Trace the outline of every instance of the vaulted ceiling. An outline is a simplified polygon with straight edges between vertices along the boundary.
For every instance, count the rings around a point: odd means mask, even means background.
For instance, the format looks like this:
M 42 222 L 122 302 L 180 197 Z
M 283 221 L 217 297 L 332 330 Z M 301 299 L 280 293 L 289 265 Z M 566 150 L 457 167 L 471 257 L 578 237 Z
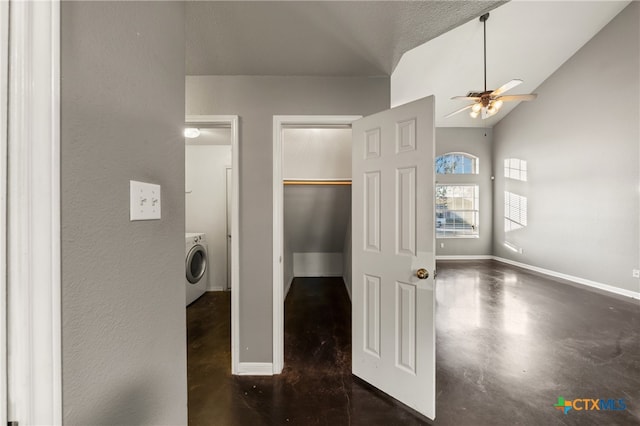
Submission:
M 451 101 L 451 97 L 483 88 L 482 57 L 482 26 L 477 17 L 491 10 L 487 28 L 488 60 L 488 87 L 494 89 L 516 77 L 525 81 L 511 93 L 531 93 L 630 2 L 628 1 L 485 1 L 420 1 L 188 1 L 186 8 L 186 75 L 366 76 L 391 76 L 392 107 L 431 94 L 436 95 L 436 125 L 448 127 L 492 127 L 519 103 L 506 103 L 500 113 L 487 120 L 472 119 L 465 112 L 444 120 L 445 115 L 465 105 L 463 101 Z
M 487 23 L 487 89 L 492 90 L 513 79 L 523 79 L 523 83 L 506 94 L 525 94 L 534 92 L 540 85 L 631 2 L 627 1 L 512 1 L 491 11 Z M 483 25 L 478 18 L 466 23 L 406 53 L 397 66 L 391 80 L 392 93 L 391 104 L 395 106 L 429 95 L 436 95 L 436 127 L 492 127 L 521 102 L 506 102 L 499 113 L 486 120 L 470 118 L 468 111 L 446 118 L 447 114 L 469 105 L 468 101 L 450 99 L 455 95 L 465 95 L 470 91 L 483 91 Z
M 404 52 L 440 35 L 500 5 L 505 1 L 230 1 L 191 1 L 186 5 L 186 69 L 188 75 L 281 75 L 358 76 L 390 76 Z

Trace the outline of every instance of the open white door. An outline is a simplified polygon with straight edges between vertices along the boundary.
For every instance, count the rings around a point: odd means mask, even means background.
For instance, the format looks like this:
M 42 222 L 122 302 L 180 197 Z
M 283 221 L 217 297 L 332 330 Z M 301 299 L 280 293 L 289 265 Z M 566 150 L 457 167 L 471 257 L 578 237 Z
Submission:
M 435 419 L 435 296 L 433 274 L 435 262 L 434 215 L 434 97 L 425 98 L 353 122 L 352 225 L 352 352 L 353 374 L 429 418 Z

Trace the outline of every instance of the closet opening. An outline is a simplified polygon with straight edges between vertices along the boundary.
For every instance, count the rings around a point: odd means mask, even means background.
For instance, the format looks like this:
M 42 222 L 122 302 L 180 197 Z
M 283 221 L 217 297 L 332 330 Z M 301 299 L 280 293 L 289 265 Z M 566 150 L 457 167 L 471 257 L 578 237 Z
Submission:
M 351 298 L 351 159 L 352 153 L 351 122 L 360 117 L 274 117 L 274 338 L 273 374 L 280 374 L 284 365 L 284 303 L 295 281 L 294 290 L 287 306 L 291 307 L 291 303 L 309 303 L 309 297 L 325 298 L 322 303 L 331 304 L 335 296 L 345 304 L 345 292 Z M 295 315 L 294 309 L 286 315 Z

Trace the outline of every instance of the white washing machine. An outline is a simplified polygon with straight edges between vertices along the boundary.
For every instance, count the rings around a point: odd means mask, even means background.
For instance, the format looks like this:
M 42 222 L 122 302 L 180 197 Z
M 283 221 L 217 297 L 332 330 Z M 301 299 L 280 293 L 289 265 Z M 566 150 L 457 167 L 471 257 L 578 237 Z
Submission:
M 206 234 L 202 233 L 186 233 L 185 236 L 186 249 L 185 253 L 186 291 L 186 304 L 187 306 L 205 293 L 207 287 L 208 265 L 208 255 L 206 241 Z

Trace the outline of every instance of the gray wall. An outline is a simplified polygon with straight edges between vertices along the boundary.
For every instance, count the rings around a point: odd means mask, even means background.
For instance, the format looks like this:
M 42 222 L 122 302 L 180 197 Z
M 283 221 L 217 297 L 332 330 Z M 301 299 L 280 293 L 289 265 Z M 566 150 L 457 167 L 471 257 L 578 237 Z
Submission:
M 182 3 L 158 2 L 61 2 L 61 125 L 62 255 L 63 421 L 70 425 L 152 424 L 187 424 L 186 337 L 184 294 L 184 143 L 181 133 L 184 121 L 184 12 Z M 162 220 L 129 223 L 129 179 L 161 184 L 162 190 Z
M 240 116 L 240 242 L 241 246 L 240 261 L 242 268 L 240 275 L 240 352 L 239 357 L 241 362 L 271 362 L 272 358 L 272 208 L 272 125 L 273 115 L 367 115 L 389 108 L 389 78 L 329 77 L 264 77 L 242 76 L 188 76 L 186 80 L 186 98 L 187 114 L 236 114 Z
M 284 189 L 284 238 L 288 243 L 288 250 L 293 251 L 293 272 L 296 277 L 309 276 L 334 276 L 343 274 L 343 249 L 348 220 L 350 215 L 351 197 L 351 187 L 342 185 L 286 185 Z
M 348 220 L 350 213 L 351 187 L 343 185 L 286 185 L 284 189 L 284 232 L 294 253 L 342 253 Z
M 479 175 L 456 175 L 452 174 L 436 175 L 436 183 L 443 184 L 477 184 L 479 188 L 479 236 L 475 238 L 437 238 L 436 243 L 436 256 L 469 256 L 492 255 L 493 223 L 493 191 L 491 177 L 493 173 L 492 168 L 492 129 L 474 128 L 436 128 L 436 157 L 451 152 L 464 152 L 478 157 L 478 163 Z
M 633 268 L 640 268 L 640 218 L 638 186 L 639 178 L 639 50 L 640 3 L 633 2 L 537 89 L 538 99 L 519 106 L 494 128 L 494 163 L 496 167 L 495 197 L 494 252 L 497 256 L 633 291 L 639 291 L 639 280 L 631 276 Z M 504 190 L 515 192 L 528 197 L 528 227 L 505 235 L 503 221 Z M 506 180 L 501 171 L 502 160 L 513 157 L 528 160 L 528 178 L 527 183 Z M 524 250 L 522 254 L 514 253 L 503 246 L 505 238 Z

